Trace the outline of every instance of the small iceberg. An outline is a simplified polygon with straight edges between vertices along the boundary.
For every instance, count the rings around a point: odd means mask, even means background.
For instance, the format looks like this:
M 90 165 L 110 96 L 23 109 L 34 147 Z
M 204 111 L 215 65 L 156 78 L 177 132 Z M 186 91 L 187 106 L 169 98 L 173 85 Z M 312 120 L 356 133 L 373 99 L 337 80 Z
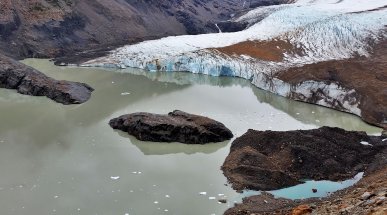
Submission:
M 117 180 L 121 177 L 119 176 L 111 176 L 110 179 L 115 180 Z

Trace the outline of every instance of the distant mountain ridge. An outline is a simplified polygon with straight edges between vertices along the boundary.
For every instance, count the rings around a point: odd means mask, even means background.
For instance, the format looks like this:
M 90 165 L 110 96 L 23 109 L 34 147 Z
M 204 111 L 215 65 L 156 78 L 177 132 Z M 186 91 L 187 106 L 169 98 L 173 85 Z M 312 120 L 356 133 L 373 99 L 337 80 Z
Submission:
M 256 7 L 261 5 L 286 3 L 286 0 L 253 0 L 249 1 L 231 0 L 36 0 L 32 1 L 14 0 L 1 0 L 0 5 L 0 49 L 12 56 L 20 58 L 27 57 L 53 57 L 77 51 L 81 51 L 111 45 L 115 46 L 172 35 L 209 33 L 219 31 L 214 23 L 227 20 L 236 13 L 249 7 Z

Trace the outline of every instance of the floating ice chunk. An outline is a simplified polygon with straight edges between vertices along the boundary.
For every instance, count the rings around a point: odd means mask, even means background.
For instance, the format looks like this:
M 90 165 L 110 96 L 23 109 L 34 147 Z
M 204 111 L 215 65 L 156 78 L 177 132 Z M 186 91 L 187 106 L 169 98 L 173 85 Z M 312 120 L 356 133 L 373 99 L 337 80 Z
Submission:
M 154 201 L 154 204 L 158 204 L 159 202 L 158 201 Z
M 124 215 L 129 215 L 129 213 L 125 213 Z
M 170 195 L 165 195 L 166 198 L 170 198 Z
M 370 146 L 371 146 L 373 145 L 365 141 L 364 141 L 359 142 L 363 145 Z
M 207 195 L 207 192 L 201 192 L 198 194 L 203 195 Z
M 59 198 L 59 196 L 55 195 L 54 197 L 55 199 Z
M 120 94 L 123 96 L 130 95 L 132 93 L 128 92 L 124 92 Z
M 209 197 L 209 200 L 215 200 L 217 198 L 215 197 Z
M 168 212 L 169 210 L 168 209 L 164 209 L 164 212 Z
M 218 194 L 218 196 L 224 196 L 224 194 Z
M 113 180 L 117 180 L 121 177 L 119 176 L 111 176 L 110 178 Z
M 383 142 L 387 140 L 387 138 L 382 140 Z

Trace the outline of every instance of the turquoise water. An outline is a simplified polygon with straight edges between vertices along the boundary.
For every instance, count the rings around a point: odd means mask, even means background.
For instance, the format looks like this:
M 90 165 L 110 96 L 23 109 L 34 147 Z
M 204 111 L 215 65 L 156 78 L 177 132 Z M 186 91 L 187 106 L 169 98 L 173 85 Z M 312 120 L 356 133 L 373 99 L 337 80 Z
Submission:
M 311 180 L 305 181 L 305 183 L 295 186 L 269 192 L 278 197 L 282 197 L 292 199 L 303 199 L 311 197 L 323 197 L 327 196 L 331 193 L 336 191 L 353 185 L 361 179 L 364 173 L 358 173 L 354 178 L 340 182 L 336 182 L 324 180 L 320 181 Z M 317 192 L 315 193 L 312 192 L 312 189 L 317 189 Z

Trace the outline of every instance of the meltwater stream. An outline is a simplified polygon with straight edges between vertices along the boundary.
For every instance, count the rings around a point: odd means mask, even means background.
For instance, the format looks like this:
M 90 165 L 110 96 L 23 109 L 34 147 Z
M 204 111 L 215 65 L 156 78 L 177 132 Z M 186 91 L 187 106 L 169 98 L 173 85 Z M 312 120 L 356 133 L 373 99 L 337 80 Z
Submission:
M 201 114 L 222 122 L 231 129 L 236 137 L 241 135 L 249 129 L 272 130 L 310 129 L 324 125 L 341 127 L 350 130 L 364 130 L 370 133 L 380 133 L 379 129 L 363 123 L 358 117 L 317 106 L 288 100 L 260 90 L 250 85 L 249 81 L 233 78 L 221 78 L 185 73 L 152 73 L 131 69 L 117 71 L 106 69 L 57 67 L 47 60 L 28 59 L 23 62 L 55 78 L 84 82 L 95 88 L 91 100 L 81 105 L 63 106 L 43 97 L 31 97 L 17 94 L 14 90 L 0 89 L 0 206 L 0 215 L 29 214 L 33 215 L 50 214 L 66 215 L 73 214 L 98 215 L 151 215 L 155 214 L 200 215 L 221 214 L 242 196 L 228 187 L 220 168 L 229 151 L 231 141 L 205 145 L 187 145 L 175 143 L 155 143 L 141 142 L 123 133 L 112 130 L 107 123 L 110 119 L 126 113 L 141 111 L 163 113 L 178 109 L 197 114 Z M 216 199 L 223 195 L 227 196 L 228 204 L 219 204 Z M 206 191 L 206 195 L 199 194 Z

